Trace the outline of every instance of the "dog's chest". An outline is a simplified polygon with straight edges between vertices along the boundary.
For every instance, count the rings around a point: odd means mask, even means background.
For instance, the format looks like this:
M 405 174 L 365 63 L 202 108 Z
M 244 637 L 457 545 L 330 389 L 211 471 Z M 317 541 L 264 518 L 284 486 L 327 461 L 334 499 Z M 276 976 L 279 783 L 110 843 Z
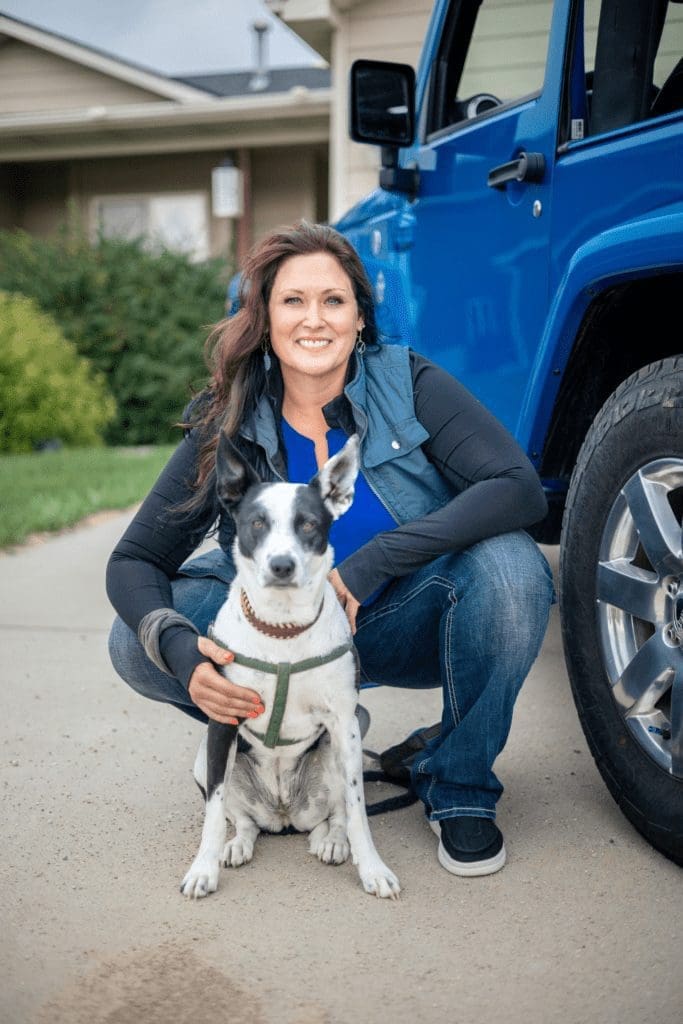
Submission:
M 245 723 L 250 732 L 266 736 L 274 713 L 281 719 L 278 737 L 288 740 L 309 738 L 321 725 L 325 716 L 338 710 L 347 712 L 349 704 L 355 707 L 355 662 L 351 652 L 314 668 L 297 670 L 298 664 L 311 659 L 319 659 L 348 642 L 348 629 L 344 614 L 334 598 L 326 602 L 316 626 L 298 636 L 284 640 L 263 635 L 245 620 L 235 595 L 232 590 L 229 598 L 218 614 L 214 627 L 214 635 L 232 651 L 268 665 L 268 671 L 234 662 L 227 665 L 223 671 L 227 678 L 258 693 L 266 711 Z

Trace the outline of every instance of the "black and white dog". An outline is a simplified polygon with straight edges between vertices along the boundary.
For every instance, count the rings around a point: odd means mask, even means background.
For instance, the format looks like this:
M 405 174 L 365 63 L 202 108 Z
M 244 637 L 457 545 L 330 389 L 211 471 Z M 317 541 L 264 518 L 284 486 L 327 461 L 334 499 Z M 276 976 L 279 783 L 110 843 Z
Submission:
M 266 711 L 257 719 L 246 719 L 237 727 L 211 721 L 195 762 L 194 775 L 207 800 L 200 850 L 180 886 L 187 897 L 200 898 L 217 889 L 220 865 L 236 867 L 250 861 L 259 831 L 278 832 L 290 826 L 309 834 L 309 851 L 325 863 L 340 864 L 351 854 L 366 892 L 395 899 L 400 891 L 398 880 L 382 861 L 373 843 L 365 809 L 360 728 L 355 712 L 357 697 L 357 665 L 347 618 L 328 579 L 333 555 L 328 539 L 330 524 L 351 506 L 359 464 L 358 439 L 354 434 L 338 454 L 330 459 L 308 485 L 261 483 L 228 439 L 221 434 L 217 455 L 218 498 L 237 523 L 234 556 L 237 573 L 213 627 L 213 638 L 236 655 L 225 671 L 231 680 L 259 692 Z M 226 817 L 235 825 L 235 836 L 226 842 Z M 238 752 L 237 731 L 249 746 Z

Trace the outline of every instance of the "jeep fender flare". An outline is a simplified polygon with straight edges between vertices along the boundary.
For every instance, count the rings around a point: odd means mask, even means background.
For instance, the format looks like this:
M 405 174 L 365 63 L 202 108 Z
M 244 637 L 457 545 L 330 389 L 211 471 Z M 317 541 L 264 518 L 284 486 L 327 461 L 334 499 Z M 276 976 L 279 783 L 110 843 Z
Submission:
M 591 237 L 578 248 L 569 262 L 555 292 L 542 338 L 531 371 L 515 434 L 537 466 L 543 450 L 544 441 L 562 379 L 584 315 L 597 296 L 608 288 L 630 280 L 672 271 L 683 267 L 683 254 L 680 241 L 683 236 L 683 202 L 676 202 Z

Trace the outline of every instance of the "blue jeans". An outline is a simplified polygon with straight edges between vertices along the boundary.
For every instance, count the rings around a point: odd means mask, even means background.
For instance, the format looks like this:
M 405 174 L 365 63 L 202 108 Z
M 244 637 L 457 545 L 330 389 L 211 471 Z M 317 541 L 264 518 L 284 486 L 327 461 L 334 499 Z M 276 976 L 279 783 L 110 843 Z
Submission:
M 552 572 L 539 549 L 527 534 L 520 531 L 487 539 L 459 553 L 442 556 L 408 576 L 395 579 L 370 606 L 359 609 L 355 642 L 360 657 L 362 678 L 367 682 L 412 688 L 441 687 L 444 699 L 440 733 L 417 759 L 412 772 L 413 785 L 433 821 L 461 814 L 495 818 L 495 805 L 503 789 L 492 768 L 508 737 L 515 699 L 541 647 L 553 598 Z M 218 549 L 184 564 L 172 585 L 175 608 L 192 620 L 203 634 L 224 600 L 234 571 L 231 560 Z M 180 682 L 159 671 L 147 658 L 133 633 L 117 618 L 110 637 L 110 653 L 115 669 L 139 694 L 174 705 L 201 721 L 207 721 Z

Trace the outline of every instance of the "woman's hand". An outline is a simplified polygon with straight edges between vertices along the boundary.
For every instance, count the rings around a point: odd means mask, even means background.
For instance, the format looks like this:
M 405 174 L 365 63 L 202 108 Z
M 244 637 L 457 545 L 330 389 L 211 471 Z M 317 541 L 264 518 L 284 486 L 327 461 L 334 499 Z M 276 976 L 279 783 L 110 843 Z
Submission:
M 361 605 L 344 583 L 337 569 L 333 569 L 328 577 L 347 616 L 351 629 L 353 635 L 356 631 L 356 618 L 358 609 Z
M 237 725 L 245 717 L 254 718 L 263 713 L 264 709 L 259 695 L 254 691 L 231 682 L 216 669 L 213 664 L 202 663 L 194 670 L 189 683 L 189 693 L 194 703 L 210 718 L 221 723 Z M 217 665 L 226 665 L 234 660 L 234 655 L 206 637 L 198 637 L 197 644 L 199 651 Z

